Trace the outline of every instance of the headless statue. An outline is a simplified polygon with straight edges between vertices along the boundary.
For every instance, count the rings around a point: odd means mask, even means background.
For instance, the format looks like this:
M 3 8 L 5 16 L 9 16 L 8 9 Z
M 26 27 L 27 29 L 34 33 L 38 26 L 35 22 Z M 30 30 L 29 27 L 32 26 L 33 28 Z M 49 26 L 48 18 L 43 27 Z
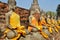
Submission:
M 14 0 L 8 0 L 9 8 L 10 9 L 17 7 L 16 6 L 16 1 Z

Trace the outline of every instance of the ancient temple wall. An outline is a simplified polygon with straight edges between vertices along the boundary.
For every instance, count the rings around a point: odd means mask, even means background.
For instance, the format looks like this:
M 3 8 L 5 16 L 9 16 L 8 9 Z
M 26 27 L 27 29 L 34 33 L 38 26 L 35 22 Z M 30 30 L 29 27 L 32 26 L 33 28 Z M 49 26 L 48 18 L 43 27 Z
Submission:
M 27 22 L 21 22 L 22 25 L 24 25 L 28 24 L 28 22 L 29 10 L 24 8 L 19 7 L 15 7 L 19 9 L 18 10 L 16 13 L 18 13 L 21 17 L 20 21 L 24 21 L 25 20 Z M 6 24 L 5 23 L 5 15 L 9 10 L 8 4 L 6 3 L 0 2 L 0 23 Z M 15 10 L 17 10 L 16 8 Z

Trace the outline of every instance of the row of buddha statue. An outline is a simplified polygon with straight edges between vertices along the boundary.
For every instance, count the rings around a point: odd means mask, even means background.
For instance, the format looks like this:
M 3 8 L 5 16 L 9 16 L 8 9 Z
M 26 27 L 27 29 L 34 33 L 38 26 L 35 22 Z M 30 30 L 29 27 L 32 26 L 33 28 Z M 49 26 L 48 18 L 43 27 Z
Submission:
M 58 19 L 54 19 L 56 18 L 52 16 L 52 18 L 50 15 L 42 14 L 40 12 L 38 2 L 37 0 L 33 0 L 33 3 L 31 7 L 32 7 L 30 10 L 30 14 L 28 18 L 30 19 L 28 19 L 29 21 L 27 28 L 25 28 L 27 27 L 23 25 L 22 26 L 20 21 L 21 17 L 20 14 L 16 13 L 15 6 L 16 8 L 16 2 L 13 2 L 16 0 L 13 1 L 11 0 L 7 3 L 9 3 L 9 11 L 5 14 L 6 22 L 6 26 L 5 24 L 6 27 L 5 28 L 1 26 L 4 24 L 1 24 L 0 31 L 0 38 L 4 38 L 4 40 L 18 40 L 22 37 L 24 37 L 25 39 L 26 35 L 30 35 L 31 34 L 32 36 L 32 33 L 36 32 L 34 33 L 38 32 L 41 36 L 42 34 L 42 38 L 43 36 L 46 40 L 47 39 L 52 36 L 49 35 L 53 35 L 59 33 L 60 29 L 60 20 Z
M 45 14 L 40 15 L 40 13 L 38 13 L 36 12 L 29 16 L 29 23 L 28 23 L 28 27 L 26 28 L 24 25 L 21 25 L 21 22 L 20 22 L 20 15 L 15 12 L 14 12 L 15 10 L 12 10 L 5 14 L 6 15 L 6 28 L 2 29 L 2 27 L 0 28 L 2 33 L 3 33 L 3 36 L 5 39 L 9 39 L 9 40 L 18 40 L 22 36 L 25 37 L 26 35 L 32 34 L 31 32 L 39 32 L 39 34 L 41 34 L 43 37 L 46 38 L 46 39 L 49 38 L 50 34 L 55 34 L 55 33 L 58 33 L 60 29 L 60 20 L 56 20 L 54 17 L 52 17 L 49 15 L 46 16 Z M 46 31 L 46 30 L 48 30 Z M 49 31 L 47 32 L 47 31 Z M 45 31 L 46 31 L 46 32 Z

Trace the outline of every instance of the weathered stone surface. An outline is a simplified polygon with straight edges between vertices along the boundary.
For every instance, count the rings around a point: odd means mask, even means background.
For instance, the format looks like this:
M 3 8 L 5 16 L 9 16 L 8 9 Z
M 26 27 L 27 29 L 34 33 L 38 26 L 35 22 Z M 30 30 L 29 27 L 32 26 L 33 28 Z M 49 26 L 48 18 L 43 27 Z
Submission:
M 30 35 L 26 35 L 25 39 L 24 37 L 22 37 L 18 40 L 45 40 L 47 39 L 43 38 L 43 36 L 38 33 L 40 32 L 33 32 L 32 35 L 28 34 Z
M 36 39 L 41 40 L 47 40 L 44 38 L 43 37 L 39 32 L 35 32 L 37 33 L 33 33 L 33 35 Z

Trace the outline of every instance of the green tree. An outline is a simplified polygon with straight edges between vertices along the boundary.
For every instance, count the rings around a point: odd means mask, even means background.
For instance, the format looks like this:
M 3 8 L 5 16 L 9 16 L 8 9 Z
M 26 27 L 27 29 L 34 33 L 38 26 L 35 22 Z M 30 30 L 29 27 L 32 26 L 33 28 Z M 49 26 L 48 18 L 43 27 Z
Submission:
M 50 17 L 55 16 L 56 16 L 56 13 L 51 11 L 47 11 L 46 14 L 52 16 Z
M 57 8 L 56 12 L 57 10 L 57 18 L 60 17 L 60 4 L 58 4 Z

